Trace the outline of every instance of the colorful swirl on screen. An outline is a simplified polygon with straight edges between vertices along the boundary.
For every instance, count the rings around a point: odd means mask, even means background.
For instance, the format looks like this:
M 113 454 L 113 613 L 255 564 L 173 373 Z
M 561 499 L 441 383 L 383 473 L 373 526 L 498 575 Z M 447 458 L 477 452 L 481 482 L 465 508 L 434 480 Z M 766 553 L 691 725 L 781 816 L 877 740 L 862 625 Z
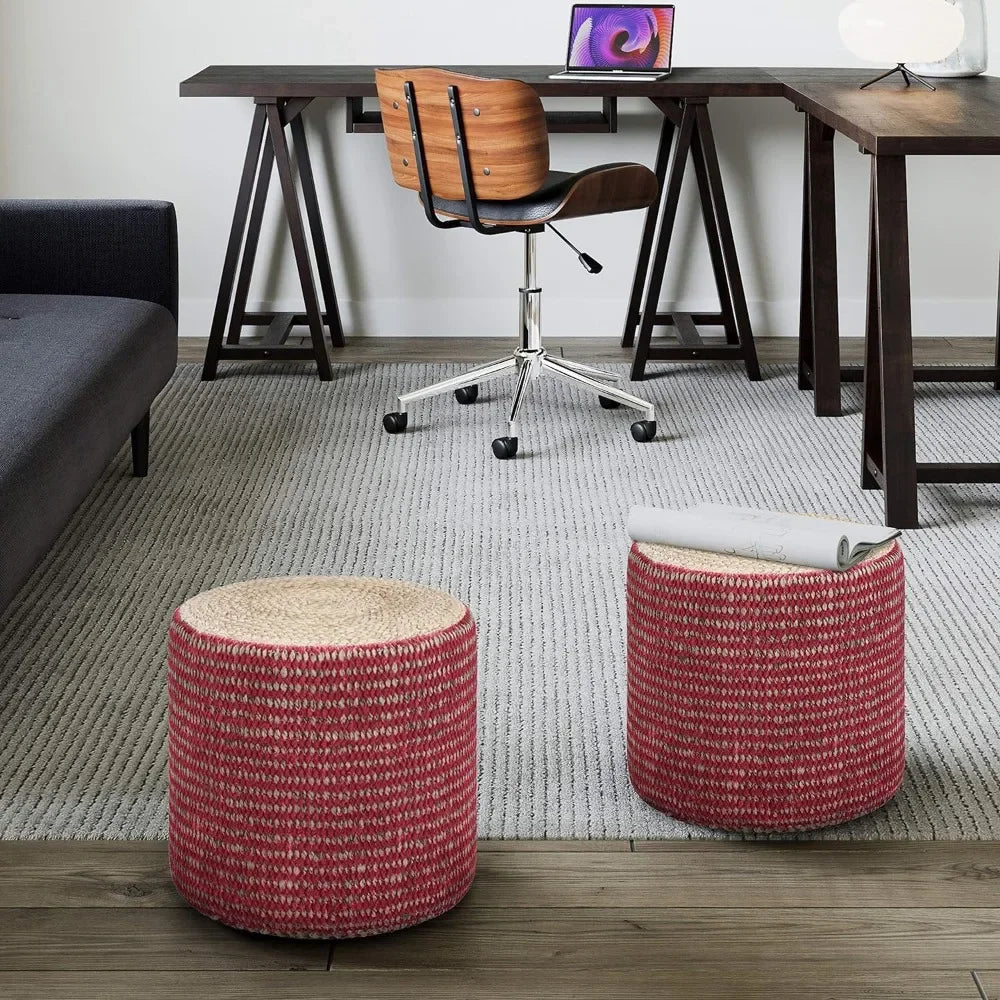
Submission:
M 640 70 L 670 69 L 670 59 L 673 9 L 663 7 L 577 7 L 574 11 L 570 32 L 569 68 L 586 68 Z

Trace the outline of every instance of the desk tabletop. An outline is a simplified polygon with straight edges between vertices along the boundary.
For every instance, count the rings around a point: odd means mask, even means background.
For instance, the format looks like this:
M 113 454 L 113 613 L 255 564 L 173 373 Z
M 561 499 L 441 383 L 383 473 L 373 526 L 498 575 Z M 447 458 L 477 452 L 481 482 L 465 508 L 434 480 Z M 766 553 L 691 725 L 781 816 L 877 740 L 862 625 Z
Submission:
M 549 75 L 560 71 L 562 66 L 512 65 L 447 66 L 452 70 L 483 76 L 520 79 L 533 85 L 540 95 L 584 97 L 648 97 L 671 98 L 739 96 L 784 96 L 783 86 L 769 71 L 759 68 L 686 68 L 676 70 L 664 80 L 653 82 L 550 80 Z M 316 98 L 372 97 L 376 95 L 374 79 L 375 66 L 210 66 L 180 84 L 181 97 L 239 97 Z
M 936 93 L 917 86 L 907 88 L 893 78 L 864 91 L 858 87 L 873 75 L 871 70 L 729 67 L 677 69 L 663 81 L 644 82 L 552 80 L 548 77 L 562 67 L 529 65 L 476 65 L 448 67 L 475 75 L 520 79 L 533 85 L 541 96 L 582 97 L 703 98 L 726 97 L 783 97 L 873 153 L 884 155 L 937 155 L 1000 154 L 1000 78 L 940 79 Z M 374 66 L 235 65 L 208 67 L 179 84 L 181 97 L 356 98 L 375 97 Z
M 824 69 L 820 70 L 773 70 L 774 75 L 786 86 L 786 97 L 807 112 L 856 142 L 867 151 L 882 155 L 939 155 L 1000 154 L 1000 78 L 984 76 L 966 79 L 944 79 L 933 81 L 938 89 L 931 92 L 917 85 L 908 88 L 893 78 L 865 90 L 858 87 L 873 75 L 871 71 Z

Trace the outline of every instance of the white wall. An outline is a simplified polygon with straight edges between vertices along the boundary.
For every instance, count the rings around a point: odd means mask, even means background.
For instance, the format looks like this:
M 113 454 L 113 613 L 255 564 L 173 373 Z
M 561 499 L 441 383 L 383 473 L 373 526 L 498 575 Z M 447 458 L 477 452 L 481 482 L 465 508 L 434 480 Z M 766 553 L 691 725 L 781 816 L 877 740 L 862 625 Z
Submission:
M 246 140 L 251 103 L 236 99 L 179 99 L 178 82 L 210 63 L 550 63 L 563 57 L 568 0 L 510 0 L 498 5 L 463 0 L 96 0 L 0 0 L 0 194 L 9 197 L 160 197 L 176 202 L 180 223 L 182 334 L 206 335 Z M 342 102 L 318 102 L 306 113 L 349 334 L 502 334 L 514 332 L 520 250 L 515 239 L 485 240 L 471 233 L 442 233 L 428 227 L 412 194 L 392 186 L 381 136 L 345 135 Z M 713 113 L 747 287 L 759 334 L 792 334 L 798 306 L 802 118 L 782 99 L 713 101 Z M 993 160 L 969 158 L 910 161 L 912 270 L 918 334 L 989 334 L 995 310 L 1000 190 Z M 679 0 L 676 65 L 853 65 L 839 40 L 836 23 L 842 0 Z M 632 214 L 567 224 L 567 233 L 607 265 L 601 277 L 589 277 L 555 239 L 544 240 L 541 262 L 548 333 L 617 335 L 642 217 Z M 838 172 L 844 333 L 861 333 L 866 243 L 867 159 L 840 140 Z M 653 161 L 657 118 L 639 102 L 623 102 L 618 136 L 554 136 L 553 163 L 567 169 L 623 158 Z M 708 308 L 714 294 L 691 200 L 682 211 L 679 242 L 663 301 Z M 295 305 L 295 279 L 288 243 L 273 211 L 262 244 L 262 260 L 251 303 Z M 992 57 L 1000 66 L 1000 35 Z

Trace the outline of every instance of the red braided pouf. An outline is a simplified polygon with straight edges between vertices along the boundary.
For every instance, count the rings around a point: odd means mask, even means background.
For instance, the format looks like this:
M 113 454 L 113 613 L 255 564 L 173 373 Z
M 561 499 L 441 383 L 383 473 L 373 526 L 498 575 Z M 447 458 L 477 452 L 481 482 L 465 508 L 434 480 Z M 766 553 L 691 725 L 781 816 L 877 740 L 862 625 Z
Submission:
M 279 936 L 341 938 L 390 932 L 438 916 L 453 907 L 471 887 L 476 865 L 476 696 L 476 629 L 469 609 L 446 594 L 404 583 L 346 578 L 292 578 L 254 581 L 207 592 L 185 603 L 173 616 L 168 643 L 170 866 L 177 890 L 199 911 L 235 928 Z
M 904 762 L 904 569 L 901 548 L 893 542 L 844 573 L 796 568 L 659 546 L 633 545 L 627 576 L 628 662 L 627 752 L 630 778 L 638 794 L 651 805 L 682 820 L 714 828 L 762 832 L 784 832 L 836 825 L 877 809 L 894 795 L 902 781 Z

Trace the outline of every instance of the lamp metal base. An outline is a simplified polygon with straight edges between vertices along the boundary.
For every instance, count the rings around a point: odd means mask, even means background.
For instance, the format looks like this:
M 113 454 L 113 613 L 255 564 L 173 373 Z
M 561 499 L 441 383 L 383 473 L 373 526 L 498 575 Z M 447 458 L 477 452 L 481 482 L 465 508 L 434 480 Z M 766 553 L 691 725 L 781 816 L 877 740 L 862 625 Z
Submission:
M 936 91 L 937 88 L 930 83 L 923 77 L 909 69 L 901 62 L 897 66 L 890 70 L 861 85 L 859 89 L 866 89 L 874 84 L 886 79 L 898 73 L 902 75 L 907 87 L 910 87 L 912 82 L 918 83 L 931 91 Z

